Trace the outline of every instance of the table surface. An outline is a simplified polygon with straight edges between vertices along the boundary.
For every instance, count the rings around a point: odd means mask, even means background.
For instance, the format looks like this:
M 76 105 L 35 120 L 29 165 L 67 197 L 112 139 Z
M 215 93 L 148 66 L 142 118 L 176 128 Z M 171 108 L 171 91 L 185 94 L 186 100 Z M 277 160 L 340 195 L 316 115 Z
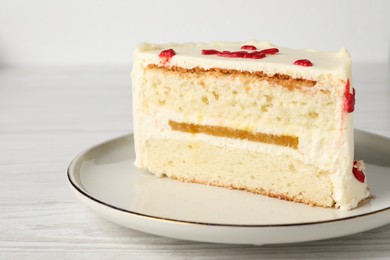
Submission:
M 293 244 L 256 246 L 212 244 L 178 240 L 146 234 L 119 226 L 100 217 L 77 201 L 71 191 L 67 181 L 66 170 L 69 163 L 78 153 L 95 144 L 127 133 L 132 132 L 130 68 L 67 68 L 13 69 L 2 68 L 0 72 L 0 226 L 0 258 L 5 259 L 25 258 L 32 259 L 53 258 L 92 259 L 242 259 L 314 258 L 318 259 L 339 258 L 390 258 L 390 225 L 355 235 L 327 240 Z M 361 64 L 353 66 L 353 82 L 357 92 L 357 105 L 354 115 L 355 127 L 390 137 L 390 67 L 386 64 Z

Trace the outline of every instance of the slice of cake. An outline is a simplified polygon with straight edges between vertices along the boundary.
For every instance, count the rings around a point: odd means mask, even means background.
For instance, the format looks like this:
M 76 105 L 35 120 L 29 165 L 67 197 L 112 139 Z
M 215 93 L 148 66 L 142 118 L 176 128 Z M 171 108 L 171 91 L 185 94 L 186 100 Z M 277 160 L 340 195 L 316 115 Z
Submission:
M 312 50 L 299 50 L 277 47 L 269 43 L 252 41 L 247 43 L 172 44 L 155 45 L 142 43 L 135 51 L 132 75 L 135 149 L 136 153 L 136 166 L 145 169 L 158 176 L 166 176 L 178 180 L 243 190 L 278 198 L 317 206 L 334 207 L 347 210 L 356 207 L 360 201 L 369 196 L 362 162 L 353 162 L 353 135 L 352 116 L 355 93 L 351 86 L 350 57 L 345 49 L 335 52 L 320 52 Z

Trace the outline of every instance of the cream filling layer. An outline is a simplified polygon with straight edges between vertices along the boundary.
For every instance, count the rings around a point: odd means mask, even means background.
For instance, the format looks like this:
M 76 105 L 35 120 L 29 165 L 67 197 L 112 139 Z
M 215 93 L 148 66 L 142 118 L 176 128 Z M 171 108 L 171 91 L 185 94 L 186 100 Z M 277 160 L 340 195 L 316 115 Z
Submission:
M 139 117 L 140 119 L 141 129 L 148 129 L 141 132 L 145 139 L 160 138 L 170 138 L 175 139 L 186 138 L 184 139 L 192 138 L 210 143 L 217 146 L 244 149 L 278 155 L 288 155 L 307 164 L 316 164 L 320 170 L 324 171 L 333 172 L 339 171 L 338 159 L 343 151 L 339 149 L 341 144 L 347 140 L 341 140 L 340 132 L 335 130 L 331 131 L 324 131 L 320 129 L 295 129 L 294 133 L 298 134 L 299 142 L 297 150 L 289 147 L 246 140 L 222 137 L 218 137 L 201 133 L 195 134 L 171 130 L 173 129 L 169 124 L 170 120 L 181 122 L 198 124 L 203 125 L 218 125 L 215 120 L 211 118 L 203 117 L 201 121 L 190 115 L 184 116 L 179 114 L 166 111 L 156 110 L 150 115 L 142 113 Z M 287 133 L 282 129 L 268 125 L 263 127 L 260 133 L 276 135 L 283 135 Z M 353 159 L 351 153 L 345 160 Z
M 353 129 L 347 130 L 350 131 L 347 135 L 348 139 L 341 143 L 341 139 L 336 143 L 332 142 L 327 144 L 328 148 L 323 149 L 329 153 L 320 152 L 325 144 L 320 142 L 321 138 L 321 131 L 313 129 L 308 129 L 301 131 L 299 149 L 295 150 L 288 147 L 267 144 L 245 140 L 221 137 L 217 137 L 205 134 L 193 134 L 172 130 L 169 124 L 169 120 L 174 119 L 179 121 L 182 116 L 159 111 L 152 115 L 148 115 L 141 112 L 136 117 L 140 119 L 135 127 L 140 143 L 144 140 L 153 139 L 181 139 L 201 141 L 221 147 L 225 147 L 241 149 L 265 153 L 273 154 L 277 156 L 281 156 L 288 155 L 307 164 L 314 164 L 321 170 L 329 173 L 334 186 L 333 197 L 336 203 L 336 206 L 343 210 L 348 210 L 355 207 L 363 199 L 369 196 L 366 183 L 361 183 L 352 175 L 353 149 L 350 142 L 353 140 Z M 142 145 L 138 145 L 136 149 L 137 156 L 143 157 Z M 272 132 L 270 128 L 266 131 L 278 134 L 277 130 Z M 204 118 L 201 122 L 207 122 L 208 118 Z M 312 174 L 309 172 L 299 172 L 302 174 Z M 322 140 L 330 139 L 324 136 Z M 137 163 L 142 164 L 142 160 Z

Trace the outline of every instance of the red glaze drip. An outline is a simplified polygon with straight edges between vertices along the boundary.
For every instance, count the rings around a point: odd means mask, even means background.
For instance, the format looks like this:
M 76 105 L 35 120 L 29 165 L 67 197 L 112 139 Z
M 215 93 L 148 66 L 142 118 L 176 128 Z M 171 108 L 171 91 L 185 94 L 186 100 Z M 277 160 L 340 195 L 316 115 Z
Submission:
M 301 60 L 296 60 L 294 63 L 294 65 L 297 65 L 307 67 L 313 66 L 312 62 L 310 60 L 306 59 L 299 59 Z
M 279 52 L 279 49 L 275 48 L 268 48 L 270 49 L 265 49 L 260 51 L 266 55 L 273 55 Z
M 202 50 L 202 55 L 214 55 L 220 53 L 218 50 L 211 49 L 209 50 Z
M 364 175 L 363 171 L 359 170 L 357 165 L 357 161 L 354 161 L 352 171 L 355 177 L 359 182 L 364 183 L 365 181 L 365 173 Z
M 176 55 L 176 52 L 172 49 L 166 49 L 168 50 L 164 50 L 160 52 L 159 56 L 162 60 L 162 63 L 166 63 L 170 61 L 171 58 L 175 55 Z
M 243 50 L 257 50 L 257 48 L 255 46 L 251 45 L 244 45 L 240 48 Z
M 248 53 L 244 55 L 244 58 L 259 59 L 265 58 L 266 56 L 263 52 L 259 51 L 253 51 L 255 52 Z
M 244 57 L 247 52 L 245 51 L 238 51 L 232 52 L 228 51 L 225 51 L 217 53 L 217 55 L 223 57 L 236 58 L 240 58 Z
M 347 81 L 344 93 L 345 100 L 344 103 L 344 111 L 350 113 L 354 111 L 355 101 L 355 90 L 353 87 L 352 92 L 351 94 L 350 91 L 350 82 L 348 78 L 348 81 Z
M 267 56 L 263 53 L 259 53 L 254 55 L 250 58 L 255 59 L 261 59 L 266 57 Z
M 269 48 L 271 49 L 266 49 L 259 51 L 248 52 L 246 51 L 220 51 L 212 49 L 202 50 L 202 55 L 215 55 L 223 57 L 234 58 L 244 58 L 257 59 L 261 59 L 266 57 L 266 55 L 272 55 L 277 53 L 280 51 L 276 48 Z M 247 45 L 245 45 L 241 47 L 241 49 L 245 49 L 256 50 L 256 46 Z

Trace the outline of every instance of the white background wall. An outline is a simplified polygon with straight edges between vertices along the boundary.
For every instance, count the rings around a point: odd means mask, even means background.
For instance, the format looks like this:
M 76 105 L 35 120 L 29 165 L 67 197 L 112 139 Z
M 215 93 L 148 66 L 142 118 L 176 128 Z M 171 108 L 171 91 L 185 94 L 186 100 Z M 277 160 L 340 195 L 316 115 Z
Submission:
M 244 41 L 252 39 L 267 40 L 279 45 L 300 48 L 310 47 L 325 50 L 335 50 L 344 46 L 349 49 L 355 62 L 367 61 L 388 62 L 390 55 L 390 0 L 330 0 L 326 1 L 312 0 L 270 0 L 266 1 L 246 0 L 195 0 L 191 1 L 179 0 L 166 0 L 162 1 L 140 0 L 133 1 L 115 0 L 0 0 L 0 66 L 89 66 L 100 65 L 119 66 L 131 64 L 131 55 L 136 44 L 145 41 L 153 42 L 220 41 Z

